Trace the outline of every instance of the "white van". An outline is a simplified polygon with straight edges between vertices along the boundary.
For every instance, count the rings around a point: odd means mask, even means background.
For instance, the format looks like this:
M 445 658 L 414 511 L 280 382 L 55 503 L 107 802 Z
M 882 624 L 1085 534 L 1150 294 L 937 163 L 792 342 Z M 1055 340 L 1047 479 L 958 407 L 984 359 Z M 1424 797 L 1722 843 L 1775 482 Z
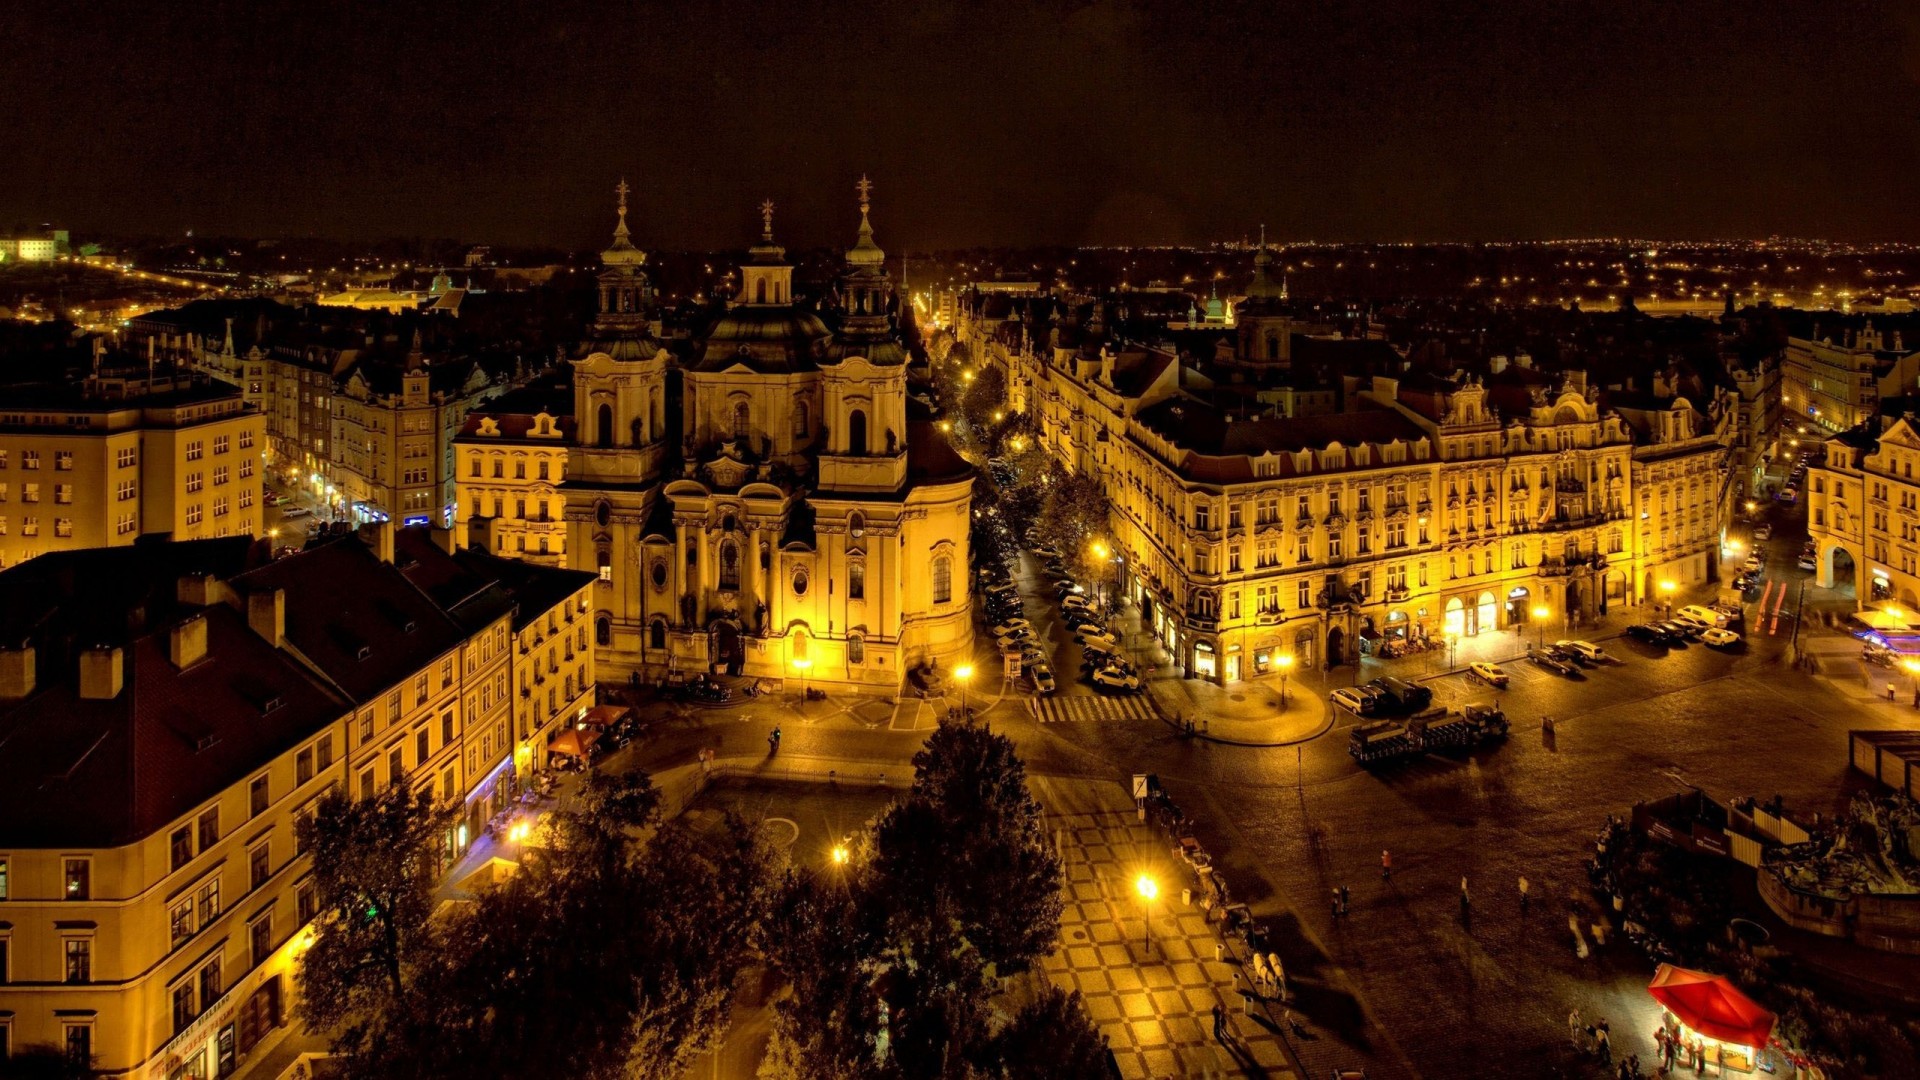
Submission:
M 1709 627 L 1725 628 L 1729 620 L 1725 614 L 1700 605 L 1689 605 L 1679 610 L 1677 615 L 1682 617 L 1700 622 Z
M 1357 715 L 1370 715 L 1373 711 L 1374 700 L 1377 694 L 1365 688 L 1351 687 L 1334 689 L 1329 696 L 1331 703 L 1337 707 L 1344 708 Z

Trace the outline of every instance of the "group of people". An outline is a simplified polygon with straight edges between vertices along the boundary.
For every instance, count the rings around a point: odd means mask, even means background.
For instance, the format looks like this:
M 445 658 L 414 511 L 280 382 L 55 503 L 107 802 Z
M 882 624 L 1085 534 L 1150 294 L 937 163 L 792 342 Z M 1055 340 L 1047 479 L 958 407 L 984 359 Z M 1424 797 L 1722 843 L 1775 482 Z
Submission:
M 1677 1060 L 1684 1056 L 1684 1068 L 1692 1069 L 1698 1075 L 1704 1075 L 1707 1055 L 1705 1044 L 1699 1035 L 1695 1035 L 1689 1040 L 1680 1033 L 1671 1031 L 1663 1025 L 1656 1030 L 1654 1037 L 1657 1045 L 1662 1074 L 1672 1074 Z
M 1619 1080 L 1629 1080 L 1642 1076 L 1638 1054 L 1629 1054 L 1616 1064 L 1613 1058 L 1609 1025 L 1604 1017 L 1597 1018 L 1591 1023 L 1584 1023 L 1578 1007 L 1571 1009 L 1568 1018 L 1569 1039 L 1581 1053 L 1595 1055 L 1603 1066 L 1616 1067 Z M 1694 1071 L 1696 1075 L 1704 1075 L 1708 1055 L 1705 1043 L 1699 1035 L 1689 1035 L 1670 1029 L 1664 1022 L 1654 1032 L 1660 1075 L 1666 1076 L 1675 1074 L 1676 1066 Z

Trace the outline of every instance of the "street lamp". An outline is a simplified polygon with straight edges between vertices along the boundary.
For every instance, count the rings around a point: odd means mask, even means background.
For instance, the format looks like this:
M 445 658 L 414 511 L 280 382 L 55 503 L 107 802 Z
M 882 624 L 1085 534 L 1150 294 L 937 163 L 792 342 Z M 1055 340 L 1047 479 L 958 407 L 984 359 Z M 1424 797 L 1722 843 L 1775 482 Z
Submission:
M 830 856 L 832 863 L 837 867 L 844 867 L 849 859 L 849 848 L 844 844 L 836 844 L 831 848 Z
M 1151 904 L 1158 892 L 1157 882 L 1145 873 L 1136 877 L 1135 888 L 1143 903 L 1143 943 L 1150 953 L 1152 948 L 1150 933 Z
M 810 659 L 805 657 L 796 657 L 791 659 L 791 665 L 800 675 L 802 694 L 802 704 L 806 698 L 806 674 L 811 665 Z
M 1671 612 L 1672 596 L 1676 589 L 1676 584 L 1670 579 L 1664 579 L 1659 582 L 1659 588 L 1663 598 L 1664 612 Z
M 970 715 L 967 696 L 967 686 L 975 671 L 971 664 L 959 664 L 954 671 L 954 677 L 961 687 L 962 697 L 962 716 Z
M 1539 645 L 1544 650 L 1544 634 L 1546 627 L 1546 619 L 1550 616 L 1550 611 L 1544 604 L 1533 607 L 1531 614 L 1539 625 Z

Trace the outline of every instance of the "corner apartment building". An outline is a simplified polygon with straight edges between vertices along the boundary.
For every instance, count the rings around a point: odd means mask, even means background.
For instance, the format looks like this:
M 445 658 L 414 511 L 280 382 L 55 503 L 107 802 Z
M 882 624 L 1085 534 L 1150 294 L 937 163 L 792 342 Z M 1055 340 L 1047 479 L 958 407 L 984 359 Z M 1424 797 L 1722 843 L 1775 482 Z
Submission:
M 1066 468 L 1100 478 L 1113 506 L 1117 580 L 1188 676 L 1230 683 L 1277 671 L 1281 654 L 1303 666 L 1345 661 L 1392 639 L 1460 637 L 1527 627 L 1542 606 L 1556 629 L 1685 584 L 1709 580 L 1731 490 L 1726 460 L 1736 411 L 1729 392 L 1709 390 L 1702 408 L 1660 380 L 1647 395 L 1599 390 L 1578 371 L 1555 377 L 1521 366 L 1484 376 L 1347 377 L 1343 411 L 1329 415 L 1237 419 L 1183 389 L 1182 360 L 1165 349 L 1085 340 L 1077 348 L 1003 354 L 1034 356 L 1034 367 L 1008 383 L 1025 382 L 1043 443 Z
M 527 387 L 496 398 L 469 413 L 455 440 L 457 510 L 454 525 L 457 547 L 474 546 L 495 554 L 550 566 L 565 566 L 566 538 L 565 497 L 559 486 L 565 480 L 569 446 L 576 437 L 572 388 L 568 386 Z
M 1907 350 L 1898 332 L 1888 339 L 1868 323 L 1861 330 L 1844 329 L 1838 344 L 1829 335 L 1813 339 L 1790 338 L 1782 361 L 1782 415 L 1810 420 L 1832 433 L 1850 430 L 1877 416 L 1881 399 L 1910 393 L 1920 386 L 1920 349 Z
M 1884 424 L 1877 418 L 1827 440 L 1825 460 L 1809 468 L 1806 493 L 1809 537 L 1816 545 L 1816 585 L 1831 589 L 1850 576 L 1859 608 L 1885 604 L 1905 613 L 1901 620 L 1910 625 L 1920 622 L 1920 483 L 1914 479 L 1915 466 L 1920 464 L 1920 430 L 1911 414 Z
M 397 782 L 416 785 L 466 810 L 448 830 L 443 856 L 450 867 L 545 755 L 508 729 L 521 667 L 514 662 L 513 628 L 551 617 L 584 628 L 584 575 L 519 566 L 511 582 L 446 572 L 453 560 L 432 538 L 402 536 L 394 562 L 352 537 L 257 567 L 251 541 L 234 538 L 58 553 L 0 574 L 0 876 L 0 1046 L 56 1045 L 108 1076 L 153 1080 L 251 1074 L 287 1030 L 305 927 L 315 912 L 296 825 L 330 789 L 365 798 Z M 590 649 L 567 676 L 592 680 Z
M 164 371 L 151 377 L 143 367 L 137 373 L 108 371 L 74 385 L 43 385 L 0 388 L 0 569 L 49 552 L 129 545 L 142 536 L 167 535 L 180 540 L 259 533 L 265 421 L 233 388 L 182 372 Z

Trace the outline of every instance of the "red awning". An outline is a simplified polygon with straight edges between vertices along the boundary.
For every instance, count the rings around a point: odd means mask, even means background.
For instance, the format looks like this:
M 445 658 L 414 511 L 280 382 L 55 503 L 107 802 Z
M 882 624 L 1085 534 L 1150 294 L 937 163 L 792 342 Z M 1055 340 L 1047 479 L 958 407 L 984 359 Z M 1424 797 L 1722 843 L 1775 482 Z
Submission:
M 548 744 L 549 753 L 559 753 L 581 758 L 585 758 L 594 740 L 594 735 L 570 728 L 555 736 Z
M 1775 1016 L 1741 992 L 1726 978 L 1662 963 L 1649 987 L 1649 992 L 1689 1029 L 1724 1043 L 1755 1048 L 1766 1046 L 1775 1022 Z
M 625 706 L 601 705 L 589 709 L 584 719 L 585 723 L 599 727 L 607 727 L 617 722 L 629 711 L 629 707 Z

